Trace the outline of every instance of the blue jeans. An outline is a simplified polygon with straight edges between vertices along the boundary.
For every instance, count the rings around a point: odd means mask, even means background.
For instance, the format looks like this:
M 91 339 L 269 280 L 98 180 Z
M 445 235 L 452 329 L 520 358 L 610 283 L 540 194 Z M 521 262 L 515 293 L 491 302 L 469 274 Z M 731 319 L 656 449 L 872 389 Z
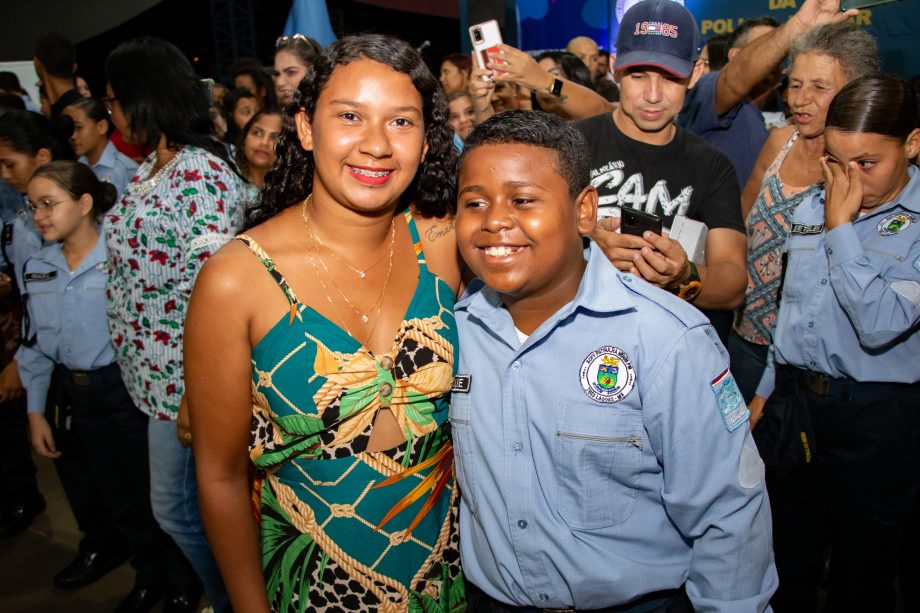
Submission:
M 729 336 L 727 347 L 730 357 L 730 369 L 746 403 L 750 403 L 753 398 L 765 370 L 769 348 L 769 345 L 758 345 L 750 342 L 739 336 L 736 331 L 732 330 Z
M 229 606 L 229 599 L 217 565 L 205 536 L 198 505 L 194 461 L 191 449 L 182 447 L 177 438 L 176 421 L 151 419 L 148 427 L 149 443 L 151 502 L 154 515 L 161 528 L 172 538 L 182 551 L 201 580 L 205 591 L 215 611 L 225 611 Z

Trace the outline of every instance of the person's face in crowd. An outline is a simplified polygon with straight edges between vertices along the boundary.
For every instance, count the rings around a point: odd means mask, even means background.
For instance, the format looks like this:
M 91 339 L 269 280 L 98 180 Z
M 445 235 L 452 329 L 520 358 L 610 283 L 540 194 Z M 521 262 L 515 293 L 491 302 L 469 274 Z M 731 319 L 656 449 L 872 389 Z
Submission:
M 88 117 L 84 110 L 73 106 L 67 106 L 62 113 L 72 118 L 74 125 L 74 131 L 69 140 L 71 147 L 77 156 L 89 155 L 103 149 L 107 141 L 106 134 L 108 130 L 108 122 L 104 120 L 97 122 Z
M 274 65 L 276 93 L 280 104 L 286 105 L 293 101 L 294 96 L 302 79 L 306 76 L 308 66 L 302 62 L 298 56 L 291 51 L 281 50 L 275 53 Z
M 276 146 L 281 133 L 282 120 L 280 115 L 263 115 L 253 124 L 247 133 L 243 144 L 245 157 L 251 167 L 263 170 L 270 170 L 274 164 L 276 157 Z
M 125 142 L 135 144 L 138 142 L 134 137 L 131 130 L 129 118 L 125 114 L 121 103 L 115 96 L 110 83 L 106 87 L 106 96 L 110 101 L 107 105 L 112 123 L 121 134 Z
M 446 61 L 441 64 L 439 80 L 444 90 L 445 94 L 449 94 L 459 91 L 466 91 L 468 86 L 468 79 L 469 75 L 460 69 L 451 62 Z
M 29 182 L 28 189 L 28 198 L 31 205 L 36 208 L 32 212 L 33 220 L 45 241 L 60 241 L 68 237 L 86 221 L 87 216 L 91 215 L 93 201 L 91 196 L 87 194 L 75 199 L 71 195 L 55 182 L 45 177 L 36 177 Z
M 590 74 L 594 74 L 598 56 L 598 49 L 597 44 L 593 41 L 584 37 L 579 37 L 569 43 L 567 50 L 577 56 L 587 67 Z
M 227 87 L 220 83 L 215 83 L 212 89 L 212 102 L 218 104 L 216 105 L 221 105 L 226 94 L 228 90 Z
M 703 46 L 698 59 L 698 62 L 702 67 L 700 76 L 703 76 L 711 72 L 710 61 L 709 48 L 708 44 Z
M 240 98 L 235 106 L 233 114 L 233 120 L 241 130 L 261 107 L 257 99 L 251 98 Z
M 31 178 L 36 168 L 53 160 L 49 149 L 40 149 L 35 156 L 13 150 L 6 141 L 0 139 L 0 176 L 20 192 L 26 193 Z
M 609 70 L 609 61 L 610 57 L 608 53 L 599 53 L 596 60 L 593 75 L 594 82 L 607 78 Z
M 366 213 L 382 213 L 390 210 L 412 181 L 427 151 L 422 98 L 409 76 L 374 60 L 363 59 L 337 66 L 318 97 L 314 116 L 309 119 L 303 111 L 294 118 L 301 144 L 305 149 L 314 152 L 314 196 L 317 201 L 324 197 L 355 211 Z
M 459 171 L 456 222 L 457 241 L 462 256 L 473 272 L 490 287 L 511 300 L 544 297 L 549 300 L 573 285 L 577 288 L 584 262 L 581 236 L 593 230 L 596 218 L 596 199 L 584 198 L 585 191 L 573 202 L 570 197 L 568 182 L 559 174 L 557 152 L 546 148 L 520 144 L 479 145 L 467 154 Z M 585 190 L 597 194 L 590 187 Z
M 212 103 L 209 107 L 209 115 L 214 127 L 214 136 L 220 139 L 224 138 L 228 129 L 227 122 L 220 108 L 216 103 Z
M 492 105 L 495 113 L 516 108 L 515 102 L 516 90 L 516 86 L 512 83 L 508 82 L 496 81 L 492 97 Z
M 542 69 L 551 74 L 555 77 L 562 79 L 564 76 L 561 69 L 551 57 L 547 57 L 540 60 L 538 64 Z
M 839 61 L 827 55 L 816 53 L 806 53 L 797 56 L 790 70 L 788 93 L 788 101 L 796 127 L 803 137 L 814 137 L 823 135 L 828 108 L 835 95 L 849 81 Z
M 76 84 L 76 88 L 82 97 L 92 97 L 92 94 L 87 82 L 83 77 L 77 76 L 75 80 Z
M 472 130 L 475 114 L 471 99 L 467 96 L 461 96 L 449 102 L 449 122 L 454 131 L 464 142 Z
M 669 142 L 671 135 L 669 129 L 673 124 L 674 119 L 681 109 L 690 78 L 678 77 L 660 68 L 649 66 L 640 66 L 616 72 L 620 89 L 620 104 L 615 112 L 622 121 L 618 125 L 625 134 L 633 139 L 654 144 L 662 144 L 657 141 Z
M 855 163 L 863 191 L 861 206 L 863 211 L 870 210 L 894 200 L 909 182 L 908 167 L 909 161 L 920 153 L 920 129 L 915 129 L 905 141 L 879 134 L 846 132 L 829 127 L 825 133 L 825 146 L 828 164 L 840 166 L 843 171 L 850 161 Z

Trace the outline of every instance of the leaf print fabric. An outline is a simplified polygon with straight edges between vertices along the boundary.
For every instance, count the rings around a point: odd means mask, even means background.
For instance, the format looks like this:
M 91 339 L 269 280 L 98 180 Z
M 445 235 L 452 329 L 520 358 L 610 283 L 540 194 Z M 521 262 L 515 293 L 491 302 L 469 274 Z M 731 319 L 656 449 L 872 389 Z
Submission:
M 107 309 L 113 342 L 126 385 L 137 407 L 149 415 L 161 419 L 175 419 L 183 392 L 182 345 L 184 319 L 190 293 L 201 267 L 207 258 L 238 231 L 243 222 L 244 196 L 242 181 L 224 161 L 204 150 L 185 146 L 177 153 L 178 159 L 173 168 L 148 193 L 141 193 L 140 182 L 150 176 L 155 159 L 154 153 L 144 161 L 118 201 L 105 217 L 104 230 L 111 266 L 107 289 Z

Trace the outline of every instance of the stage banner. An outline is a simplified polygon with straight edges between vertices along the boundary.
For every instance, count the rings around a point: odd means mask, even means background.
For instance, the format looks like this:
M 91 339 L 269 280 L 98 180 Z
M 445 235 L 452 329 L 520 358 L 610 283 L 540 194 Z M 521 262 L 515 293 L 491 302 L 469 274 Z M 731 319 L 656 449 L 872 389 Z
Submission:
M 564 47 L 568 40 L 579 35 L 591 37 L 606 49 L 613 49 L 619 21 L 625 11 L 640 0 L 517 0 L 521 29 L 521 48 L 529 50 L 557 49 Z M 882 57 L 883 69 L 907 77 L 920 74 L 920 55 L 917 51 L 916 41 L 920 38 L 920 0 L 899 0 L 894 2 L 865 9 L 853 20 L 877 38 Z M 730 32 L 747 17 L 771 16 L 782 22 L 795 13 L 802 0 L 673 0 L 684 4 L 696 18 L 704 41 L 715 35 Z

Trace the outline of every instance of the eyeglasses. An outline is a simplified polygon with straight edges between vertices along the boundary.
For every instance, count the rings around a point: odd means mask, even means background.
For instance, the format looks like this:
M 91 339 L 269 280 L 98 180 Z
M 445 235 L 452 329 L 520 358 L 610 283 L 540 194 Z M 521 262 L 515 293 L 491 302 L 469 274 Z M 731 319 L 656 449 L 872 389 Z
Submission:
M 54 207 L 66 201 L 67 200 L 57 201 L 53 201 L 49 199 L 45 199 L 36 203 L 29 201 L 27 206 L 33 216 L 42 216 L 50 214 L 53 210 Z
M 309 39 L 305 35 L 298 33 L 291 35 L 281 36 L 276 39 L 276 49 L 280 47 L 285 46 L 295 41 L 301 41 L 309 44 Z
M 108 113 L 111 115 L 113 111 L 114 104 L 118 99 L 114 96 L 105 96 L 101 100 Z

